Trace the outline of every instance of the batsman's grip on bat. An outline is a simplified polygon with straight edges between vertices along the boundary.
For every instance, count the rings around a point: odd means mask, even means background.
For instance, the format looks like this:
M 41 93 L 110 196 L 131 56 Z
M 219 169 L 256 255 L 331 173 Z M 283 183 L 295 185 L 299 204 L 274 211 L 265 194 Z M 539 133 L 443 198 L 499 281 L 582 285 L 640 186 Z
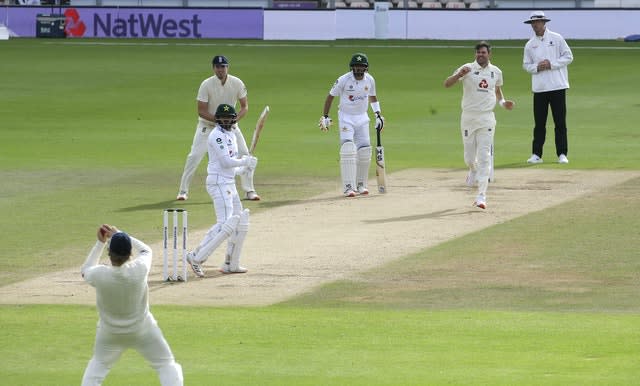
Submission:
M 249 155 L 245 155 L 240 159 L 244 162 L 244 166 L 245 166 L 249 169 L 253 170 L 257 167 L 258 159 L 254 156 Z
M 383 130 L 385 121 L 383 116 L 381 115 L 380 111 L 378 111 L 374 114 L 376 115 L 375 121 L 376 119 L 376 123 L 375 128 L 377 131 L 381 131 Z
M 327 115 L 323 115 L 319 120 L 319 121 L 318 125 L 322 132 L 327 132 L 332 123 L 332 119 Z

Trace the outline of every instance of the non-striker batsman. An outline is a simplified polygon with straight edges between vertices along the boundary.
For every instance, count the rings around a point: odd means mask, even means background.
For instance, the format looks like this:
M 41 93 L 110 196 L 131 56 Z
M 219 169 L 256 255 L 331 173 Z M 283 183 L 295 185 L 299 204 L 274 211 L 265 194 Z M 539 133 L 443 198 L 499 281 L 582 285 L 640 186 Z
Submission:
M 344 196 L 349 197 L 368 194 L 368 176 L 371 159 L 371 148 L 369 130 L 370 119 L 367 111 L 370 103 L 376 122 L 376 129 L 382 130 L 384 126 L 384 118 L 381 113 L 380 103 L 377 98 L 375 80 L 368 72 L 369 64 L 367 56 L 362 53 L 355 53 L 349 63 L 350 71 L 337 79 L 326 98 L 323 109 L 323 113 L 319 122 L 319 126 L 322 131 L 328 131 L 332 121 L 329 115 L 333 100 L 336 96 L 340 97 L 338 116 L 338 127 L 340 138 L 340 164 Z

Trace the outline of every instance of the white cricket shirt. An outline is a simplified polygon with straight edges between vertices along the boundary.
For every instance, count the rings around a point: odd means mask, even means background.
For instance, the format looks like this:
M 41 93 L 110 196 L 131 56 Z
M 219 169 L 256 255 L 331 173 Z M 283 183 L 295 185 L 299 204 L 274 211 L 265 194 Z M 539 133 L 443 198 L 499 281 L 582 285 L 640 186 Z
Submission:
M 231 75 L 227 75 L 227 79 L 224 85 L 215 75 L 204 80 L 201 84 L 196 99 L 199 101 L 208 103 L 208 112 L 214 116 L 218 105 L 225 103 L 235 107 L 238 100 L 247 96 L 247 90 L 244 83 L 238 78 Z M 199 116 L 199 123 L 211 126 L 216 124 Z
M 458 73 L 465 65 L 472 70 L 460 80 L 463 84 L 463 95 L 461 105 L 463 112 L 488 112 L 494 110 L 496 102 L 495 88 L 497 86 L 501 87 L 503 83 L 502 73 L 500 69 L 489 62 L 484 68 L 475 61 L 474 62 L 465 64 L 456 69 L 453 74 Z
M 357 80 L 352 72 L 348 72 L 337 79 L 330 91 L 329 94 L 335 97 L 340 96 L 339 110 L 344 113 L 358 115 L 367 113 L 369 96 L 376 96 L 375 81 L 373 77 L 366 71 L 362 80 Z
M 207 168 L 208 175 L 207 180 L 207 184 L 234 183 L 235 179 L 236 168 L 244 165 L 243 161 L 237 158 L 238 148 L 236 141 L 236 135 L 231 131 L 226 131 L 217 125 L 208 136 L 208 150 L 209 160 Z
M 137 257 L 118 267 L 110 265 L 97 265 L 106 243 L 97 241 L 82 267 L 81 272 L 85 280 L 96 289 L 96 300 L 99 316 L 99 326 L 113 333 L 129 333 L 137 330 L 147 318 L 153 318 L 149 310 L 148 297 L 148 286 L 147 282 L 152 260 L 152 251 L 146 244 L 130 236 L 132 244 L 132 255 Z
M 568 73 L 568 66 L 573 60 L 572 52 L 563 37 L 559 34 L 546 29 L 542 37 L 534 35 L 525 45 L 523 61 L 523 68 L 532 75 L 532 92 L 542 92 L 551 91 L 569 88 Z M 538 63 L 546 59 L 550 60 L 551 65 L 551 69 L 538 72 L 537 67 Z

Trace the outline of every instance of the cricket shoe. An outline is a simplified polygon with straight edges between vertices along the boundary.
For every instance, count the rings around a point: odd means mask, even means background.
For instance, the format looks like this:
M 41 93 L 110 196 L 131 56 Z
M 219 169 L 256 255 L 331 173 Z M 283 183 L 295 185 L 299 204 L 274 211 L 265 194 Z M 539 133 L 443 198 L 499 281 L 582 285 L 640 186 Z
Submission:
M 478 195 L 474 203 L 473 204 L 474 206 L 479 208 L 482 209 L 486 209 L 487 205 L 486 204 L 486 199 L 484 195 Z
M 470 187 L 472 187 L 476 185 L 477 181 L 476 176 L 476 172 L 472 170 L 469 170 L 469 171 L 466 178 L 466 185 Z
M 535 154 L 530 155 L 532 156 L 525 162 L 532 164 L 536 164 L 543 163 L 543 162 L 542 158 Z
M 363 186 L 358 186 L 357 190 L 359 195 L 367 195 L 369 194 L 369 190 Z
M 241 266 L 237 267 L 236 269 L 232 269 L 226 264 L 218 270 L 224 274 L 237 274 L 244 273 L 248 272 L 248 269 Z
M 354 197 L 356 196 L 356 192 L 352 189 L 350 188 L 346 190 L 345 189 L 344 196 L 347 197 Z
M 568 164 L 569 162 L 569 161 L 565 154 L 560 154 L 558 158 L 558 163 L 561 164 Z
M 251 191 L 246 193 L 246 199 L 249 200 L 254 201 L 258 201 L 262 198 L 254 191 Z
M 201 264 L 194 262 L 195 255 L 194 252 L 189 252 L 187 255 L 186 259 L 188 263 L 191 267 L 195 275 L 199 277 L 204 277 L 205 275 L 204 271 L 202 268 Z
M 186 201 L 188 198 L 188 193 L 184 191 L 180 191 L 176 198 L 176 200 L 181 201 Z

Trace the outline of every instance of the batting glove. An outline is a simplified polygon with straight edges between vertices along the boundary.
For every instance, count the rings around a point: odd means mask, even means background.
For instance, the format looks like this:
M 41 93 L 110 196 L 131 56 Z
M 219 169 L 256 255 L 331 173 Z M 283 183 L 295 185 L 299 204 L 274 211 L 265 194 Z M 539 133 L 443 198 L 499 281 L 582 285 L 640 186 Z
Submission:
M 245 163 L 245 166 L 250 169 L 255 169 L 255 168 L 257 165 L 258 160 L 256 157 L 248 155 L 246 155 L 242 157 L 242 159 Z
M 382 131 L 384 127 L 384 117 L 379 113 L 381 112 L 376 112 L 376 123 L 375 127 L 377 131 Z
M 326 132 L 328 131 L 332 123 L 332 119 L 327 115 L 325 115 L 320 118 L 318 126 L 320 127 L 321 131 Z

